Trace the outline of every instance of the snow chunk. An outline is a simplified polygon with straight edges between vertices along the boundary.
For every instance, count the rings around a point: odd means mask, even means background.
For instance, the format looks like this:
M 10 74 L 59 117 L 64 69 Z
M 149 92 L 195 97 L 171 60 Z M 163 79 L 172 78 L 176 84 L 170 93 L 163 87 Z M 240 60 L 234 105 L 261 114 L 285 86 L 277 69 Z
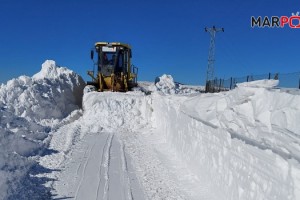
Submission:
M 164 74 L 160 77 L 157 77 L 155 81 L 155 84 L 157 91 L 160 91 L 165 94 L 174 94 L 178 93 L 178 88 L 175 83 L 172 76 Z
M 139 86 L 142 88 L 142 92 L 143 90 L 150 91 L 157 91 L 162 94 L 169 95 L 177 94 L 182 95 L 187 95 L 197 93 L 199 93 L 204 90 L 204 87 L 202 86 L 197 86 L 185 85 L 178 83 L 174 82 L 173 76 L 164 74 L 165 75 L 159 76 L 161 77 L 156 77 L 154 85 L 147 82 L 139 82 Z

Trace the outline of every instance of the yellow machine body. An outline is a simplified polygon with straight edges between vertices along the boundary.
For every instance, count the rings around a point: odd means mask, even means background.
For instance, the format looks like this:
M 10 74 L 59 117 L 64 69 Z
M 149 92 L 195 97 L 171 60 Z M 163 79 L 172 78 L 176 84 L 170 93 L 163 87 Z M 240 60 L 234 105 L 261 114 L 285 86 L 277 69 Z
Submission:
M 133 87 L 137 86 L 137 76 L 138 68 L 131 65 L 131 59 L 132 55 L 131 48 L 128 44 L 117 42 L 107 43 L 109 42 L 99 42 L 95 43 L 95 50 L 91 50 L 91 59 L 95 60 L 94 57 L 95 51 L 97 56 L 96 60 L 95 65 L 97 69 L 92 71 L 88 71 L 88 75 L 92 77 L 92 81 L 87 82 L 87 85 L 91 85 L 95 86 L 97 91 L 110 91 L 125 92 L 132 89 Z

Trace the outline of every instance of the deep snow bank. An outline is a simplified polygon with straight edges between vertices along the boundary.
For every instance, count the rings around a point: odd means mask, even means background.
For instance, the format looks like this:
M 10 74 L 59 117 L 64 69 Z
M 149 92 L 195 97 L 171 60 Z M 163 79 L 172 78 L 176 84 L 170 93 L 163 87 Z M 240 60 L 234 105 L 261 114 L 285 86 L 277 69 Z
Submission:
M 67 116 L 72 111 L 81 105 L 82 89 L 85 83 L 82 78 L 72 71 L 66 68 L 56 66 L 55 61 L 48 60 L 43 63 L 41 71 L 32 77 L 24 76 L 8 81 L 6 85 L 2 84 L 0 88 L 0 102 L 7 111 L 13 113 L 17 116 L 24 117 L 30 120 L 39 121 L 45 119 L 49 119 L 53 118 L 57 119 L 61 119 Z
M 279 83 L 279 80 L 272 80 L 274 79 L 269 80 L 265 79 L 266 80 L 259 80 L 248 82 L 241 83 L 237 83 L 237 85 L 239 88 L 244 87 L 261 88 L 272 88 L 276 87 Z
M 137 130 L 145 126 L 149 122 L 151 114 L 151 110 L 149 104 L 151 103 L 151 99 L 142 93 L 138 92 L 136 93 L 132 92 L 124 93 L 124 94 L 109 92 L 100 93 L 96 92 L 91 92 L 84 95 L 83 102 L 83 107 L 84 113 L 83 117 L 88 127 L 101 127 L 105 129 L 105 131 L 114 131 L 119 129 L 128 130 L 132 131 Z
M 282 145 L 281 149 L 295 155 L 300 162 L 300 153 L 296 144 L 291 144 L 287 146 L 286 144 L 290 142 L 284 134 L 281 138 L 281 132 L 288 133 L 292 139 L 298 139 L 300 136 L 300 125 L 297 120 L 300 116 L 300 95 L 295 95 L 283 92 L 278 89 L 266 89 L 270 87 L 276 86 L 278 82 L 269 80 L 265 85 L 263 81 L 255 81 L 255 83 L 247 83 L 240 85 L 234 90 L 227 93 L 214 95 L 208 95 L 200 99 L 196 97 L 189 100 L 184 103 L 183 108 L 184 112 L 188 113 L 192 117 L 200 118 L 204 121 L 218 127 L 223 128 L 235 134 L 248 137 L 271 147 L 275 142 L 277 147 Z
M 132 93 L 123 94 L 111 93 L 89 93 L 84 96 L 84 105 L 83 123 L 88 123 L 89 131 L 99 132 L 102 127 L 106 131 L 126 130 L 130 131 L 138 130 L 147 124 L 155 122 L 156 129 L 163 135 L 166 142 L 176 150 L 177 156 L 181 158 L 203 184 L 215 189 L 216 196 L 226 199 L 298 199 L 300 190 L 300 177 L 299 154 L 300 147 L 299 134 L 300 127 L 297 121 L 300 109 L 298 104 L 300 96 L 287 93 L 277 89 L 271 89 L 278 83 L 274 81 L 267 81 L 263 80 L 245 84 L 240 84 L 235 90 L 224 93 L 215 94 L 183 95 L 175 95 L 173 84 L 161 83 L 151 96 Z
M 166 134 L 166 141 L 176 149 L 177 155 L 183 159 L 193 171 L 204 183 L 213 185 L 224 199 L 300 199 L 300 170 L 299 161 L 300 139 L 299 135 L 300 127 L 298 121 L 300 114 L 300 96 L 281 92 L 270 88 L 276 82 L 268 82 L 260 81 L 255 83 L 242 84 L 236 89 L 226 93 L 197 95 L 191 98 L 160 96 L 155 97 L 153 102 L 154 112 L 156 116 L 157 128 Z
M 23 199 L 21 198 L 39 199 L 44 195 L 49 195 L 44 191 L 35 192 L 31 190 L 37 190 L 42 189 L 37 187 L 30 187 L 30 178 L 28 171 L 36 164 L 32 156 L 42 153 L 47 145 L 42 141 L 47 137 L 50 130 L 72 111 L 81 107 L 81 101 L 82 91 L 85 84 L 82 78 L 69 69 L 57 66 L 54 61 L 47 60 L 42 66 L 41 71 L 32 77 L 22 76 L 11 80 L 0 86 L 0 195 L 0 199 Z
M 298 199 L 300 190 L 300 168 L 299 163 L 300 147 L 299 132 L 300 128 L 298 123 L 300 107 L 298 103 L 300 96 L 287 93 L 277 89 L 272 89 L 278 82 L 263 80 L 239 85 L 235 90 L 224 93 L 214 94 L 202 94 L 190 96 L 178 95 L 171 80 L 167 76 L 163 76 L 165 80 L 156 85 L 151 96 L 132 93 L 125 94 L 109 93 L 89 93 L 84 96 L 84 107 L 83 122 L 89 124 L 89 131 L 99 132 L 99 126 L 107 131 L 124 130 L 133 131 L 154 122 L 158 131 L 165 136 L 165 141 L 176 150 L 177 156 L 181 158 L 203 184 L 215 189 L 216 195 L 225 199 Z

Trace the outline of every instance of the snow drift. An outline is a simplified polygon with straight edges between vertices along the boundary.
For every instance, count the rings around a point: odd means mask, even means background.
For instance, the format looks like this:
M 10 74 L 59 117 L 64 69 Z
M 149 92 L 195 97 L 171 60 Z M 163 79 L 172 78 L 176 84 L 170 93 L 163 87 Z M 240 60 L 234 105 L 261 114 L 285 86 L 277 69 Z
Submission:
M 29 171 L 36 165 L 33 157 L 44 152 L 47 145 L 46 139 L 51 129 L 56 127 L 62 119 L 74 110 L 81 107 L 82 91 L 85 84 L 82 78 L 72 71 L 66 68 L 57 66 L 54 61 L 47 60 L 43 63 L 41 71 L 32 77 L 22 76 L 11 80 L 0 86 L 0 181 L 0 199 L 18 199 L 25 198 L 38 199 L 45 194 L 40 190 L 38 194 L 29 186 L 31 183 L 27 181 L 30 179 Z M 24 189 L 23 193 L 20 193 L 20 189 Z
M 276 85 L 276 81 L 259 81 L 254 83 L 241 84 L 237 89 L 226 93 L 198 95 L 187 99 L 178 98 L 154 98 L 154 108 L 157 120 L 157 129 L 163 129 L 162 133 L 166 133 L 166 140 L 176 151 L 178 156 L 188 163 L 193 172 L 205 183 L 217 188 L 222 199 L 300 199 L 300 168 L 299 164 L 300 146 L 300 127 L 298 122 L 300 106 L 299 107 L 300 96 L 286 93 L 270 88 Z
M 134 131 L 143 127 L 148 123 L 151 115 L 151 111 L 148 105 L 151 101 L 149 97 L 146 96 L 139 92 L 135 93 L 131 92 L 124 94 L 120 94 L 111 92 L 101 93 L 95 92 L 91 92 L 84 95 L 83 104 L 84 115 L 83 116 L 85 122 L 91 127 L 98 127 L 101 129 L 105 129 L 105 131 L 115 131 L 119 129 Z
M 20 76 L 19 78 L 8 81 L 6 85 L 1 85 L 0 90 L 0 101 L 6 110 L 18 116 L 30 119 L 30 120 L 39 121 L 46 119 L 61 119 L 67 116 L 72 110 L 76 109 L 81 105 L 82 93 L 81 87 L 85 84 L 82 78 L 80 77 L 72 71 L 66 68 L 56 66 L 54 61 L 47 60 L 43 63 L 41 71 L 32 77 L 24 76 Z

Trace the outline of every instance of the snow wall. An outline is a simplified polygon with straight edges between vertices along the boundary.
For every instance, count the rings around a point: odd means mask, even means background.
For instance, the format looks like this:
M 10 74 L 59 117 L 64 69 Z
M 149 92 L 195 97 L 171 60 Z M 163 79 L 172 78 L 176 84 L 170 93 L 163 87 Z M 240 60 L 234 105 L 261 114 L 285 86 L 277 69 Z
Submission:
M 205 183 L 217 188 L 224 195 L 221 199 L 300 199 L 300 168 L 299 164 L 300 146 L 298 142 L 300 134 L 300 126 L 298 122 L 300 111 L 300 96 L 283 93 L 278 90 L 268 89 L 277 83 L 270 81 L 262 81 L 250 84 L 242 84 L 234 90 L 226 93 L 212 94 L 200 94 L 190 98 L 171 95 L 156 94 L 153 101 L 153 106 L 157 129 L 166 135 L 166 142 L 176 149 L 177 156 L 184 160 L 194 173 Z
M 128 92 L 123 94 L 112 92 L 98 93 L 100 92 L 91 92 L 84 95 L 83 100 L 83 109 L 84 111 L 83 120 L 86 124 L 87 122 L 86 127 L 90 127 L 92 132 L 94 132 L 92 129 L 96 127 L 99 129 L 104 129 L 109 132 L 118 130 L 122 129 L 124 131 L 133 131 L 138 130 L 142 128 L 148 124 L 151 117 L 152 112 L 149 105 L 151 103 L 151 99 L 141 93 Z
M 300 170 L 299 162 L 300 148 L 299 144 L 300 126 L 298 122 L 300 106 L 300 96 L 282 92 L 278 89 L 272 89 L 279 83 L 267 80 L 241 84 L 234 90 L 225 93 L 211 94 L 196 94 L 184 95 L 172 84 L 173 80 L 169 79 L 169 76 L 162 76 L 153 87 L 158 87 L 152 90 L 152 95 L 147 96 L 143 94 L 131 92 L 124 94 L 110 93 L 98 93 L 94 92 L 84 95 L 83 116 L 85 123 L 90 123 L 89 127 L 92 132 L 96 123 L 106 131 L 124 130 L 137 131 L 150 123 L 164 136 L 167 143 L 176 150 L 177 156 L 181 158 L 198 178 L 206 185 L 213 187 L 222 194 L 221 199 L 298 199 L 300 195 Z
M 172 84 L 173 80 L 169 79 L 169 76 L 162 76 L 153 87 L 151 95 L 147 96 L 143 94 L 131 92 L 125 94 L 109 93 L 98 93 L 94 92 L 84 95 L 84 122 L 89 124 L 91 132 L 96 123 L 106 131 L 124 130 L 137 131 L 150 123 L 164 136 L 167 143 L 176 150 L 177 156 L 181 158 L 204 185 L 216 188 L 222 194 L 221 199 L 298 199 L 300 195 L 300 168 L 299 164 L 300 146 L 300 126 L 298 122 L 300 106 L 300 96 L 287 93 L 273 87 L 279 83 L 267 80 L 241 84 L 234 90 L 225 93 L 211 94 L 196 94 L 184 95 Z
M 82 78 L 72 71 L 66 68 L 57 66 L 54 61 L 48 60 L 42 64 L 42 70 L 32 77 L 22 76 L 11 80 L 0 86 L 0 184 L 0 199 L 40 199 L 51 194 L 47 194 L 47 189 L 43 187 L 42 182 L 29 175 L 44 170 L 36 165 L 36 159 L 39 155 L 47 153 L 47 139 L 51 130 L 57 128 L 62 120 L 74 110 L 81 108 L 83 88 L 85 84 Z

